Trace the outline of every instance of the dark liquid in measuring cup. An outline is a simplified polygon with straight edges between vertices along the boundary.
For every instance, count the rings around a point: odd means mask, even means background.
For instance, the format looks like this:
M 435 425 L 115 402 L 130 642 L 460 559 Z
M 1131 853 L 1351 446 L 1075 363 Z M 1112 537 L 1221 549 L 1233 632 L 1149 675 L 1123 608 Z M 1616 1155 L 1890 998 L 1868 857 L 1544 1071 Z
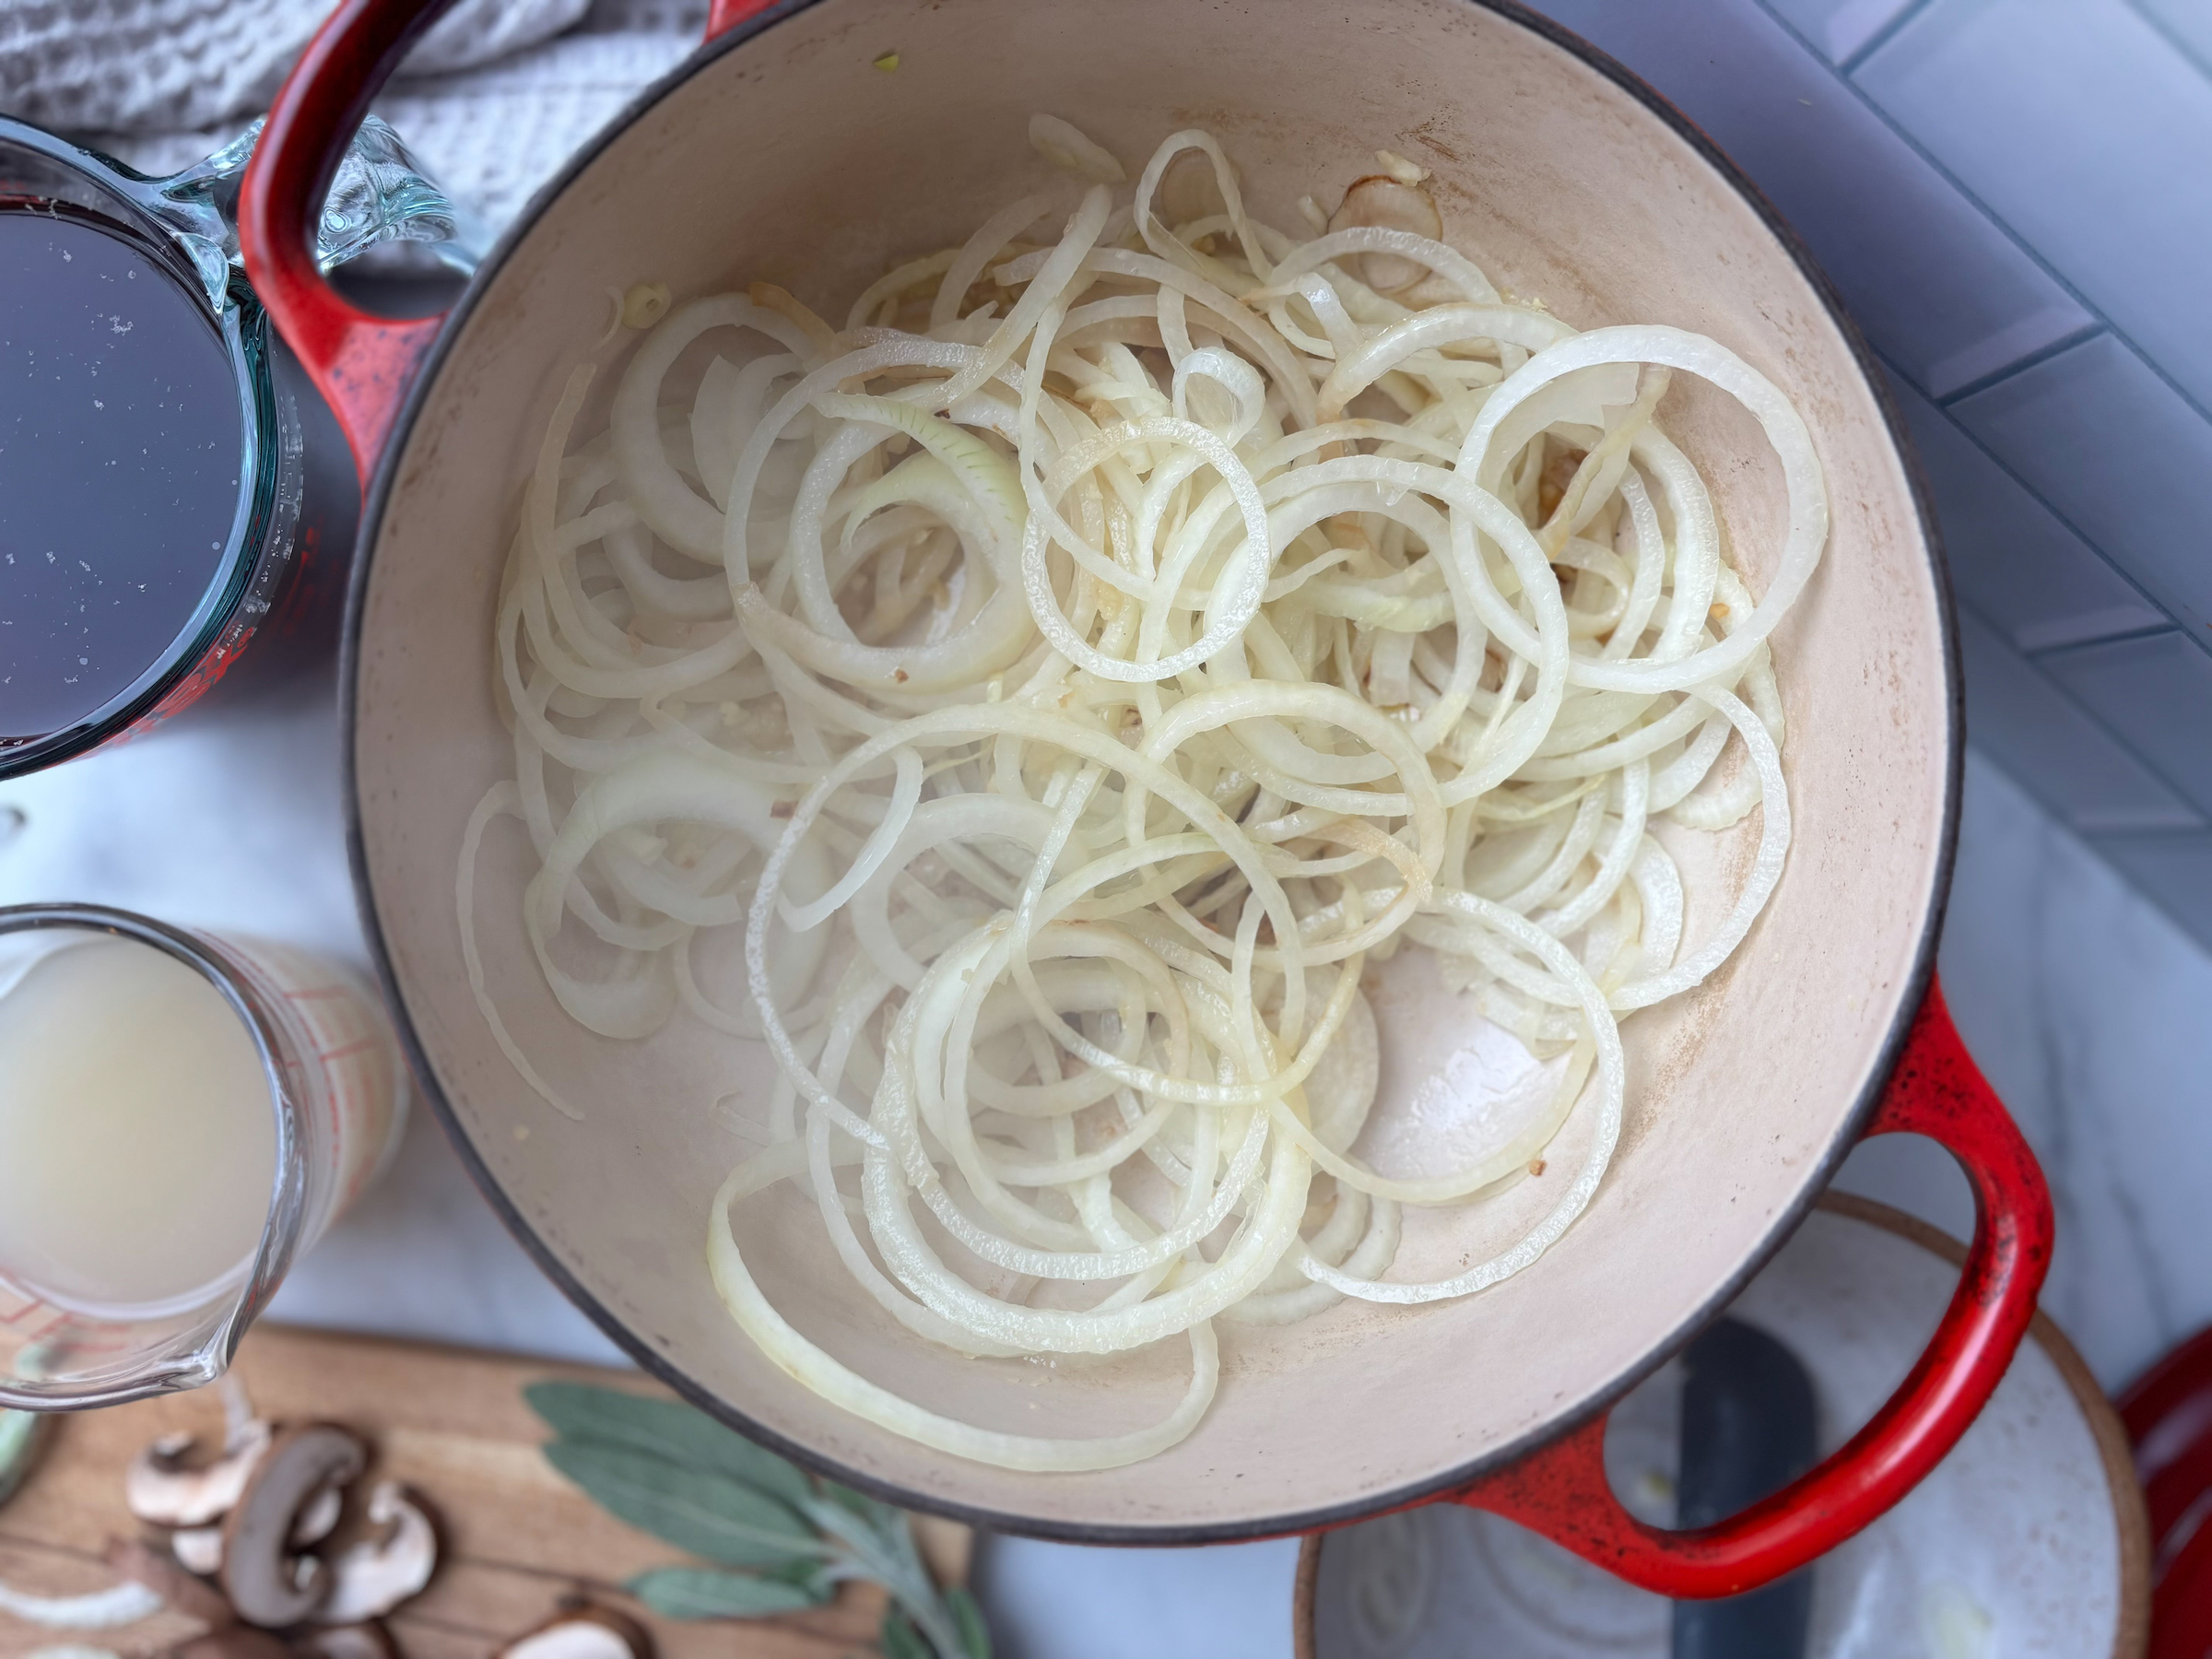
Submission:
M 101 709 L 159 661 L 190 621 L 223 564 L 238 508 L 245 434 L 236 371 L 209 310 L 155 253 L 123 229 L 68 208 L 0 206 L 0 749 L 73 727 Z

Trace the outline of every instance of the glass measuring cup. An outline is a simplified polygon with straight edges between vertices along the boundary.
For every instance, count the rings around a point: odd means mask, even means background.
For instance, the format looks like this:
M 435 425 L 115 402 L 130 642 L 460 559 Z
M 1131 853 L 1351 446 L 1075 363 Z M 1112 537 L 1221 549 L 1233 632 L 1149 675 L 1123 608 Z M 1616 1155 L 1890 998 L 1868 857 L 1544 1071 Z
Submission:
M 410 1085 L 388 1018 L 365 981 L 345 966 L 266 940 L 170 926 L 129 912 L 86 904 L 0 907 L 0 1027 L 38 1022 L 29 1038 L 49 1059 L 47 1093 L 21 1081 L 31 1065 L 28 1046 L 13 1048 L 14 1085 L 0 1077 L 0 1158 L 18 1166 L 21 1211 L 0 1233 L 0 1406 L 61 1411 L 105 1406 L 204 1384 L 222 1374 L 251 1321 L 265 1307 L 298 1254 L 311 1246 L 391 1158 L 404 1126 Z M 96 1256 L 116 1254 L 112 1237 L 61 1270 L 53 1234 L 23 1216 L 40 1199 L 61 1214 L 64 1191 L 101 1174 L 83 1155 L 97 1143 L 103 1156 L 146 1167 L 155 1142 L 183 1147 L 178 1192 L 152 1206 L 190 1224 L 234 1228 L 238 1254 L 199 1283 L 102 1289 Z M 203 1120 L 161 1122 L 162 1100 L 88 1099 L 81 1114 L 52 1111 L 52 1081 L 100 1070 L 102 1014 L 93 1009 L 73 1033 L 65 975 L 87 982 L 85 949 L 101 949 L 100 983 L 154 986 L 172 1029 L 188 1029 L 193 1053 L 243 1061 L 237 1074 L 251 1097 L 225 1096 Z M 138 1253 L 131 1272 L 172 1273 L 195 1246 L 181 1240 L 161 1260 Z M 124 1047 L 156 1023 L 109 1018 L 104 1041 Z M 120 1225 L 156 1231 L 159 1221 L 132 1213 Z
M 0 780 L 41 769 L 172 718 L 232 673 L 228 698 L 286 683 L 332 653 L 353 530 L 350 468 L 332 429 L 331 456 L 306 454 L 300 408 L 278 375 L 269 321 L 241 272 L 235 223 L 236 196 L 260 126 L 173 177 L 153 178 L 20 121 L 0 120 L 0 285 L 10 288 L 9 314 L 0 314 Z M 423 241 L 457 270 L 472 269 L 484 235 L 418 169 L 394 132 L 371 116 L 340 164 L 317 229 L 317 263 L 326 271 L 388 240 Z

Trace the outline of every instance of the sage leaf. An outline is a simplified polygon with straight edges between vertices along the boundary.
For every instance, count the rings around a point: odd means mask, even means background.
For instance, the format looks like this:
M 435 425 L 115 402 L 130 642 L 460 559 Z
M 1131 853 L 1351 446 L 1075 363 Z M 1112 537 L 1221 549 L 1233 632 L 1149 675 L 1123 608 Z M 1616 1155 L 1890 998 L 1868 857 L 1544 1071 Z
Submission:
M 879 1631 L 878 1643 L 886 1659 L 942 1659 L 934 1653 L 929 1643 L 899 1607 L 893 1606 L 887 1611 Z
M 535 1413 L 563 1438 L 595 1441 L 644 1453 L 681 1467 L 704 1469 L 751 1485 L 795 1508 L 813 1494 L 809 1477 L 788 1462 L 688 1405 L 582 1383 L 545 1381 L 524 1388 L 524 1398 Z
M 962 1637 L 921 1560 L 907 1514 L 883 1506 L 875 1506 L 886 1519 L 876 1525 L 841 1504 L 825 1499 L 808 1504 L 807 1515 L 830 1540 L 841 1545 L 854 1565 L 890 1594 L 897 1610 L 918 1629 L 923 1651 L 955 1659 L 961 1653 Z
M 50 1423 L 45 1415 L 11 1409 L 0 1409 L 0 1503 L 6 1502 L 28 1478 Z
M 821 1491 L 850 1512 L 880 1528 L 889 1520 L 899 1518 L 902 1512 L 849 1488 L 825 1479 L 820 1484 Z
M 548 1443 L 543 1452 L 555 1467 L 605 1509 L 620 1519 L 704 1559 L 733 1567 L 772 1567 L 798 1560 L 824 1559 L 833 1553 L 801 1517 L 783 1503 L 723 1474 L 676 1465 L 641 1453 L 590 1441 L 563 1438 Z
M 697 1556 L 743 1572 L 688 1567 L 657 1570 L 632 1580 L 629 1589 L 654 1612 L 677 1619 L 754 1618 L 821 1605 L 847 1577 L 873 1580 L 893 1598 L 879 1634 L 886 1659 L 989 1659 L 992 1645 L 980 1608 L 965 1589 L 940 1597 L 922 1560 L 908 1515 L 850 1488 L 812 1477 L 687 1406 L 588 1385 L 546 1382 L 524 1390 L 529 1406 L 558 1433 L 543 1450 L 549 1462 L 608 1512 Z
M 800 1581 L 782 1576 L 763 1576 L 703 1569 L 669 1568 L 648 1572 L 631 1580 L 627 1588 L 653 1612 L 678 1620 L 761 1618 L 820 1606 L 833 1591 L 835 1584 L 818 1576 Z
M 964 1645 L 964 1659 L 992 1659 L 992 1641 L 980 1605 L 965 1586 L 954 1586 L 946 1592 L 944 1598 Z

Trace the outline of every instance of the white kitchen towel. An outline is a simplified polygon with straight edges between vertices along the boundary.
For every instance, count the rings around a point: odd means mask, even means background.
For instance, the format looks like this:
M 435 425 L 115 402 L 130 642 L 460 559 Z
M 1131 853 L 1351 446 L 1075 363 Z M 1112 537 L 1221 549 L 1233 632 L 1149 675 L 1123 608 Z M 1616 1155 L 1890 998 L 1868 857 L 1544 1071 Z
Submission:
M 461 0 L 420 43 L 374 108 L 396 127 L 430 174 L 497 232 L 548 176 L 630 99 L 699 44 L 707 0 Z M 328 0 L 0 0 L 0 111 L 78 138 L 154 175 L 173 172 L 219 147 L 262 112 L 328 8 Z

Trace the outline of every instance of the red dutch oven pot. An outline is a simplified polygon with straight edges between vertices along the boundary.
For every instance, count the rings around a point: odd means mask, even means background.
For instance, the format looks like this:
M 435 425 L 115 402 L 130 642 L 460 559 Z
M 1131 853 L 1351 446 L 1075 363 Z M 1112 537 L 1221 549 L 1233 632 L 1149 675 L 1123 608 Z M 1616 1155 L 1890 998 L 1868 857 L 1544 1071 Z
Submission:
M 640 100 L 542 193 L 444 319 L 384 322 L 345 304 L 315 271 L 308 232 L 338 151 L 435 0 L 345 0 L 282 89 L 244 187 L 242 242 L 255 287 L 344 421 L 369 489 L 345 667 L 355 869 L 373 951 L 425 1089 L 493 1203 L 549 1274 L 642 1364 L 706 1410 L 810 1466 L 906 1505 L 1034 1535 L 1092 1542 L 1191 1543 L 1305 1531 L 1433 1499 L 1505 1513 L 1637 1583 L 1678 1597 L 1735 1594 L 1800 1568 L 1897 1503 L 1959 1439 L 2003 1376 L 2030 1319 L 2052 1245 L 2052 1208 L 2035 1160 L 1957 1038 L 1931 974 L 1955 831 L 1960 718 L 1947 592 L 1922 496 L 1874 363 L 1794 238 L 1721 154 L 1647 88 L 1581 41 L 1513 6 L 1463 0 L 950 0 L 926 8 L 886 0 L 721 0 L 704 49 Z M 1631 1100 L 1618 1153 L 1589 1212 L 1538 1264 L 1477 1297 L 1417 1312 L 1349 1305 L 1291 1331 L 1235 1332 L 1213 1412 L 1184 1444 L 1129 1470 L 1030 1476 L 947 1459 L 837 1412 L 782 1374 L 734 1329 L 713 1296 L 699 1241 L 710 1194 L 738 1149 L 699 1101 L 768 1088 L 769 1062 L 672 1030 L 643 1044 L 609 1044 L 559 1020 L 523 948 L 487 921 L 487 982 L 522 1040 L 577 1100 L 609 1102 L 582 1124 L 550 1122 L 493 1046 L 469 993 L 451 901 L 463 824 L 512 757 L 489 688 L 491 609 L 521 483 L 562 379 L 604 332 L 609 288 L 661 279 L 680 297 L 766 278 L 839 305 L 898 258 L 959 240 L 995 205 L 1039 182 L 1022 135 L 1033 109 L 1065 116 L 1127 159 L 1194 122 L 1218 132 L 1274 218 L 1386 145 L 1432 166 L 1451 237 L 1575 324 L 1663 320 L 1715 335 L 1778 382 L 1807 418 L 1836 511 L 1824 568 L 1776 641 L 1795 832 L 1788 869 L 1760 924 L 1712 982 L 1627 1022 Z M 1787 1236 L 1860 1135 L 1905 1132 L 1938 1140 L 1969 1175 L 1979 1220 L 1957 1295 L 1921 1359 L 1854 1439 L 1800 1481 L 1722 1525 L 1675 1534 L 1640 1524 L 1613 1498 L 1601 1465 L 1605 1408 L 1717 1312 Z M 882 1320 L 786 1216 L 767 1203 L 737 1224 L 768 1292 L 816 1341 L 938 1409 L 1039 1432 L 1099 1433 L 1154 1416 L 1183 1385 L 1167 1358 L 1141 1353 L 1039 1372 L 935 1352 Z M 1704 468 L 1756 591 L 1781 524 L 1782 484 L 1740 414 L 1693 387 L 1670 429 Z M 1408 978 L 1379 997 L 1389 1090 L 1392 1044 L 1465 1024 L 1461 1004 Z M 480 916 L 497 919 L 531 871 L 525 849 L 485 849 Z M 1472 1218 L 1444 1211 L 1431 1242 L 1447 1256 Z M 1698 881 L 1735 880 L 1725 841 Z

